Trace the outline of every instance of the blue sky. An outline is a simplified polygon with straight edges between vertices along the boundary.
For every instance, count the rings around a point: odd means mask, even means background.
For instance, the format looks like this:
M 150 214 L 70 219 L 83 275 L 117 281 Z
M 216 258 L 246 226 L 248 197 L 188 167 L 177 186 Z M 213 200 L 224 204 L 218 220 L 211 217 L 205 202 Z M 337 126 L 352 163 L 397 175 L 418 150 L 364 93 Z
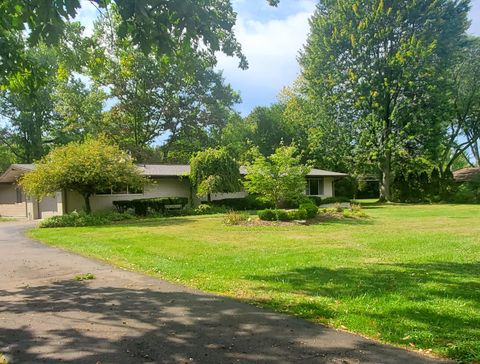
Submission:
M 226 80 L 242 96 L 242 103 L 235 107 L 245 116 L 256 106 L 264 106 L 275 102 L 278 94 L 284 86 L 291 85 L 298 75 L 299 69 L 297 61 L 298 53 L 305 42 L 309 29 L 308 21 L 314 10 L 317 0 L 281 0 L 277 8 L 268 6 L 267 0 L 233 0 L 233 6 L 238 15 L 237 24 L 235 30 L 237 37 L 249 62 L 249 69 L 245 71 L 237 68 L 239 60 L 219 54 L 218 70 L 222 70 Z M 480 36 L 480 0 L 472 0 L 472 7 L 470 13 L 470 18 L 472 22 L 469 32 Z M 83 6 L 78 19 L 90 29 L 92 20 L 97 16 L 96 10 L 87 1 L 82 0 Z

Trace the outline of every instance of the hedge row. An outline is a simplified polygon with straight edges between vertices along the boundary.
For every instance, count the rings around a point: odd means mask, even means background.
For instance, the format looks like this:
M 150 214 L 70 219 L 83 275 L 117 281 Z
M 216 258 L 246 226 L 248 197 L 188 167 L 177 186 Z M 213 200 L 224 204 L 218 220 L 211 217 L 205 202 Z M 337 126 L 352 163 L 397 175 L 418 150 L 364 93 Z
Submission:
M 161 198 L 139 199 L 132 200 L 126 201 L 113 201 L 113 205 L 114 205 L 118 212 L 124 212 L 129 209 L 133 209 L 136 215 L 143 216 L 147 215 L 148 212 L 163 213 L 167 210 L 165 206 L 172 205 L 181 205 L 182 208 L 188 205 L 189 199 L 185 197 L 168 197 L 166 198 Z
M 301 204 L 297 210 L 292 210 L 288 211 L 283 209 L 267 209 L 258 211 L 258 215 L 261 220 L 270 221 L 283 221 L 302 220 L 311 219 L 317 216 L 318 212 L 318 206 L 311 202 Z

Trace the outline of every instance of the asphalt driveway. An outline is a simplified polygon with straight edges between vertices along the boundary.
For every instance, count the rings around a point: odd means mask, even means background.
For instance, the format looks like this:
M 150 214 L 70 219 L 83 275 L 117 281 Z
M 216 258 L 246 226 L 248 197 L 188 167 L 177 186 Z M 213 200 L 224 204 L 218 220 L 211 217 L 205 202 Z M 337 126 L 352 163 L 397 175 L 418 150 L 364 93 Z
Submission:
M 376 343 L 358 336 L 331 329 L 289 316 L 274 313 L 245 304 L 190 289 L 147 276 L 118 269 L 99 262 L 43 245 L 24 236 L 25 229 L 34 225 L 24 222 L 0 222 L 0 350 L 11 363 L 44 363 L 57 362 L 80 363 L 344 363 L 435 363 L 439 361 L 418 354 Z M 97 279 L 77 282 L 73 276 L 92 272 Z

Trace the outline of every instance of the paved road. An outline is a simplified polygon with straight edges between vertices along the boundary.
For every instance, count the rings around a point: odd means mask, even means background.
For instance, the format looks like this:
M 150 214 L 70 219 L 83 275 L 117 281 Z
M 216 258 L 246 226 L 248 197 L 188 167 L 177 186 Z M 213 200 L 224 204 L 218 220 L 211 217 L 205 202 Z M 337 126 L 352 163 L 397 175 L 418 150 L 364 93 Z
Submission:
M 292 317 L 274 313 L 231 300 L 214 296 L 146 276 L 110 267 L 102 263 L 46 246 L 24 237 L 23 231 L 32 224 L 14 222 L 2 222 L 0 228 L 0 353 L 4 353 L 11 363 L 51 363 L 60 361 L 71 363 L 324 363 L 434 363 L 438 361 L 399 349 L 375 343 L 358 336 L 333 330 Z M 75 281 L 73 276 L 92 272 L 97 278 L 90 281 Z

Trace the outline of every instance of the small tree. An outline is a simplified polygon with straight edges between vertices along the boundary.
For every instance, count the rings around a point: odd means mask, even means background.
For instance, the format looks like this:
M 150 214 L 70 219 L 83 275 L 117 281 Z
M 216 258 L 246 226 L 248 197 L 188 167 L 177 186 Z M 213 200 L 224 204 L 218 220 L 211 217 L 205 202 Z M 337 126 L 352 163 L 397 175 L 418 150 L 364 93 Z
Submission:
M 238 164 L 229 154 L 225 148 L 215 149 L 210 148 L 204 151 L 196 153 L 191 159 L 190 164 L 191 168 L 190 177 L 193 186 L 196 190 L 197 196 L 207 196 L 209 202 L 211 200 L 211 193 L 227 193 L 240 191 L 241 185 L 241 178 Z
M 262 200 L 273 203 L 278 208 L 284 201 L 292 201 L 301 199 L 305 192 L 306 182 L 305 178 L 310 170 L 310 166 L 302 165 L 300 161 L 300 156 L 295 156 L 297 150 L 295 146 L 283 146 L 276 149 L 275 153 L 271 155 L 267 158 L 262 155 L 258 154 L 252 163 L 247 164 L 247 173 L 244 185 L 245 189 L 250 193 L 258 194 Z
M 75 142 L 54 149 L 37 163 L 35 170 L 24 175 L 20 180 L 20 184 L 27 194 L 40 198 L 50 195 L 61 190 L 69 190 L 78 192 L 83 196 L 85 203 L 85 209 L 87 213 L 91 213 L 90 198 L 92 194 L 118 186 L 127 185 L 133 188 L 141 188 L 146 182 L 146 178 L 140 175 L 140 171 L 132 161 L 131 157 L 117 146 L 109 143 L 103 139 L 89 139 L 82 144 Z

